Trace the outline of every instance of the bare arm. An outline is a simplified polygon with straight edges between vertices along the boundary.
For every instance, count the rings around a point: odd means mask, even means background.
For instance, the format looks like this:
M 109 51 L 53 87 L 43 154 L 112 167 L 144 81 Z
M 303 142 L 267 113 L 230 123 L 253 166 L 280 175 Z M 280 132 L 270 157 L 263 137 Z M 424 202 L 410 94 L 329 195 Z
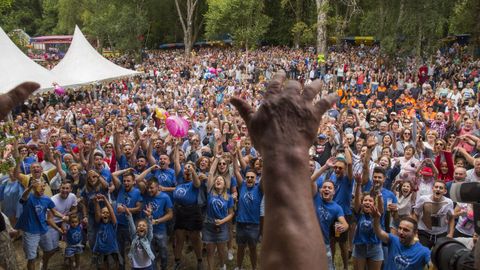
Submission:
M 165 215 L 157 219 L 154 219 L 153 222 L 154 225 L 157 224 L 163 223 L 172 219 L 173 217 L 173 213 L 172 209 L 167 209 Z
M 149 164 L 153 165 L 156 164 L 156 161 L 154 157 L 153 156 L 153 140 L 154 140 L 153 138 L 149 140 L 147 150 L 147 159 L 149 163 Z
M 173 155 L 174 160 L 174 164 L 175 176 L 176 176 L 180 173 L 181 169 L 180 159 L 179 154 L 179 147 L 180 141 L 176 141 L 174 147 L 174 157 Z
M 374 231 L 377 236 L 381 241 L 385 243 L 389 243 L 389 235 L 381 228 L 380 219 L 381 214 L 380 213 L 376 207 L 373 207 L 372 212 L 373 215 L 374 213 L 374 223 L 373 228 L 374 226 Z

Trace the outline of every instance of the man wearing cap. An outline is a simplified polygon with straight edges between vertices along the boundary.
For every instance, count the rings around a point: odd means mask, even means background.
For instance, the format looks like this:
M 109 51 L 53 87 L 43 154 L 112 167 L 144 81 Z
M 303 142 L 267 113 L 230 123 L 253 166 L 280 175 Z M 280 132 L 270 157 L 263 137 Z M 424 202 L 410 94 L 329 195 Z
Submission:
M 331 156 L 333 145 L 329 140 L 326 134 L 322 133 L 317 136 L 317 140 L 314 144 L 311 150 L 311 153 L 315 160 L 316 161 L 322 166 L 326 163 L 326 162 Z

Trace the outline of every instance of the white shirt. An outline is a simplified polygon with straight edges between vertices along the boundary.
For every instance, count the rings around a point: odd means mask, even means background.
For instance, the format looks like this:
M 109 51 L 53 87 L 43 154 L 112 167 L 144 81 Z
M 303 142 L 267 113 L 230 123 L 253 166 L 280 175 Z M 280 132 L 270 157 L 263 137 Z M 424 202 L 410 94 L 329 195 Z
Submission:
M 466 182 L 473 182 L 475 181 L 480 182 L 480 176 L 479 176 L 475 173 L 475 169 L 471 169 L 467 171 L 466 176 Z
M 432 195 L 425 195 L 427 196 L 422 196 L 418 199 L 414 208 L 415 213 L 419 217 L 418 224 L 418 229 L 421 230 L 426 231 L 427 233 L 436 235 L 448 232 L 448 222 L 449 218 L 452 218 L 453 212 L 453 202 L 450 198 L 443 197 L 442 201 L 438 202 L 434 202 L 432 199 Z M 429 208 L 439 205 L 439 210 L 434 213 L 424 213 L 427 208 Z M 432 219 L 431 224 L 431 228 L 427 227 L 427 226 L 424 222 L 425 219 Z M 437 220 L 437 224 L 434 224 L 433 218 Z
M 61 198 L 61 197 L 60 193 L 55 195 L 51 198 L 54 203 L 55 203 L 55 209 L 63 215 L 67 215 L 72 207 L 77 206 L 77 200 L 76 196 L 72 193 L 69 194 L 66 199 Z M 57 223 L 62 221 L 61 219 L 55 216 L 53 220 Z

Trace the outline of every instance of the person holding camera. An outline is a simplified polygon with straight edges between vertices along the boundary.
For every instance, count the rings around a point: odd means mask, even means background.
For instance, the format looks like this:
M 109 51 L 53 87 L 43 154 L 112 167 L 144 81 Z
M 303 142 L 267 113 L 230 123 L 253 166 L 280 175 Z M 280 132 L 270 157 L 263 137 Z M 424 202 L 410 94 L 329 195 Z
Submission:
M 420 243 L 426 247 L 431 248 L 434 246 L 438 239 L 446 236 L 453 237 L 455 222 L 453 206 L 453 201 L 450 199 L 444 196 L 447 192 L 446 185 L 443 181 L 435 180 L 433 187 L 433 195 L 426 195 L 419 197 L 414 208 L 414 216 L 418 222 L 418 236 Z

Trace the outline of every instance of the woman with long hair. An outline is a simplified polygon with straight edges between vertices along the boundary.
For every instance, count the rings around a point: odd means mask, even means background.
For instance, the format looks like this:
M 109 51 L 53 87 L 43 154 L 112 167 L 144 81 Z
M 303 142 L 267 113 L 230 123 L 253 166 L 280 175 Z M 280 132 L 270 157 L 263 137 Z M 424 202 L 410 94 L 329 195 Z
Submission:
M 108 183 L 104 180 L 102 176 L 94 170 L 89 170 L 87 174 L 87 181 L 84 189 L 81 193 L 82 200 L 83 206 L 83 223 L 88 224 L 87 233 L 88 231 L 88 240 L 89 246 L 93 249 L 95 242 L 98 227 L 95 221 L 95 199 L 98 194 L 106 195 L 108 188 Z
M 219 175 L 209 174 L 207 185 L 208 193 L 206 219 L 202 232 L 202 239 L 205 244 L 206 242 L 207 252 L 208 270 L 214 270 L 214 259 L 215 249 L 217 249 L 222 269 L 226 269 L 226 263 L 227 242 L 229 239 L 229 233 L 228 224 L 232 219 L 234 215 L 233 206 L 234 205 L 232 196 L 227 191 L 227 183 L 223 176 Z
M 353 243 L 353 251 L 352 253 L 355 270 L 363 270 L 367 269 L 372 270 L 380 270 L 383 260 L 384 260 L 381 241 L 376 235 L 373 229 L 373 221 L 372 210 L 375 205 L 375 195 L 368 193 L 362 194 L 361 190 L 362 186 L 362 178 L 359 174 L 354 178 L 357 182 L 355 190 L 354 209 L 355 216 L 357 221 L 357 225 L 355 231 Z M 382 213 L 383 211 L 383 201 L 379 198 L 377 201 L 377 206 Z

